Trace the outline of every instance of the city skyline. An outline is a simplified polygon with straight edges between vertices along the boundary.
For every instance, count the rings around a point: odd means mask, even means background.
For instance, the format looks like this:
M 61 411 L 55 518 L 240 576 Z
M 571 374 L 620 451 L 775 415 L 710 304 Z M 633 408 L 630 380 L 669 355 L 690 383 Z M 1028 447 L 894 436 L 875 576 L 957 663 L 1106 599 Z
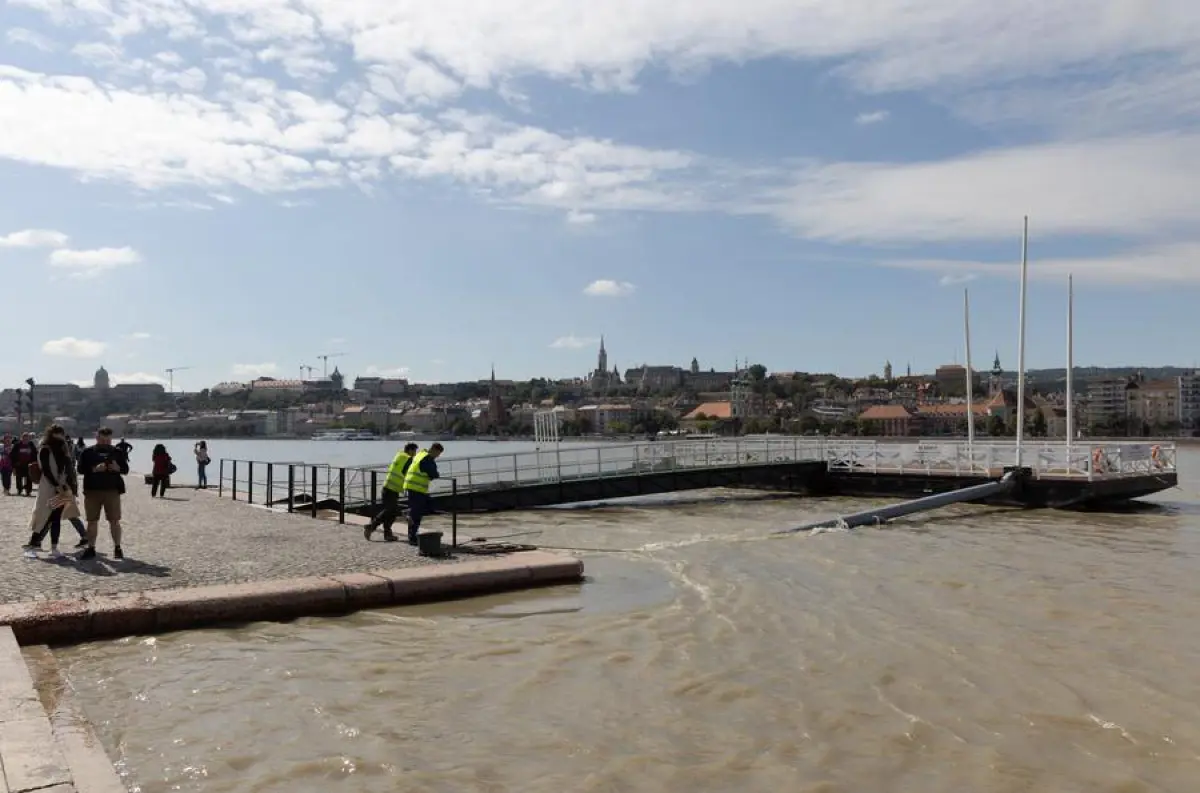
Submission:
M 922 0 L 889 6 L 865 0 L 748 1 L 737 4 L 552 2 L 390 4 L 375 0 L 261 0 L 240 10 L 208 1 L 7 0 L 0 8 L 0 263 L 18 295 L 6 312 L 13 336 L 0 363 L 0 383 L 79 381 L 103 362 L 116 382 L 167 382 L 188 389 L 260 375 L 294 378 L 321 353 L 345 352 L 342 370 L 429 382 L 474 380 L 494 362 L 507 379 L 584 376 L 602 332 L 620 370 L 648 363 L 723 368 L 747 356 L 773 369 L 878 374 L 886 360 L 921 372 L 962 360 L 961 288 L 970 284 L 975 356 L 1016 361 L 1017 277 L 1022 215 L 1031 217 L 1028 367 L 1065 366 L 1066 276 L 1074 273 L 1078 365 L 1195 365 L 1200 206 L 1192 198 L 1200 167 L 1198 115 L 1200 7 L 1179 3 L 1153 16 L 1077 0 L 1012 10 L 978 0 Z

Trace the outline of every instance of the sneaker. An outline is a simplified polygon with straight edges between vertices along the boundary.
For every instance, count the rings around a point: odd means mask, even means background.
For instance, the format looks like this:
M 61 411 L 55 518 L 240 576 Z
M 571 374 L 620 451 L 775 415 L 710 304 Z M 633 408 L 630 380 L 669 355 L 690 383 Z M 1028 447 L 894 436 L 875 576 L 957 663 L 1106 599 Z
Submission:
M 384 538 L 385 542 L 396 542 L 400 540 L 394 533 L 390 532 L 384 532 Z
M 44 550 L 42 545 L 39 543 L 28 543 L 24 545 L 23 544 L 22 549 L 28 551 L 39 551 Z
M 369 541 L 371 540 L 374 529 L 372 525 L 368 524 L 368 525 L 364 527 L 364 538 Z
M 35 549 L 27 549 L 23 551 L 23 556 L 28 559 L 37 559 L 38 557 L 37 553 Z
M 54 559 L 62 559 L 65 555 L 56 547 L 51 548 L 51 557 Z
M 121 546 L 114 546 L 113 557 L 115 559 L 122 560 L 125 558 Z
M 94 547 L 86 547 L 82 552 L 78 558 L 81 560 L 90 560 L 96 558 L 96 551 Z

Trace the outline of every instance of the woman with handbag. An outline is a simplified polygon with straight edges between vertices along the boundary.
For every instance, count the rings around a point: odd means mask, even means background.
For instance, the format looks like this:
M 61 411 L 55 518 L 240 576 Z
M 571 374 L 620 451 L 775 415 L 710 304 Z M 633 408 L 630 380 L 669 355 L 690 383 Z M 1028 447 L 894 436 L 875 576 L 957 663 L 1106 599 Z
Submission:
M 206 441 L 201 440 L 195 444 L 194 453 L 197 464 L 197 489 L 208 489 L 207 468 L 211 461 L 208 451 Z
M 170 476 L 176 469 L 171 457 L 163 444 L 156 444 L 152 452 L 151 496 L 165 497 L 166 491 L 170 485 Z
M 40 550 L 44 532 L 47 527 L 51 538 L 51 554 L 56 559 L 64 556 L 58 549 L 62 518 L 67 507 L 75 502 L 70 483 L 73 475 L 72 454 L 67 445 L 65 432 L 62 426 L 55 424 L 47 428 L 37 459 L 41 474 L 36 501 L 31 521 L 31 539 L 25 547 L 26 555 L 36 559 L 36 551 Z M 76 505 L 74 518 L 78 519 L 78 509 Z

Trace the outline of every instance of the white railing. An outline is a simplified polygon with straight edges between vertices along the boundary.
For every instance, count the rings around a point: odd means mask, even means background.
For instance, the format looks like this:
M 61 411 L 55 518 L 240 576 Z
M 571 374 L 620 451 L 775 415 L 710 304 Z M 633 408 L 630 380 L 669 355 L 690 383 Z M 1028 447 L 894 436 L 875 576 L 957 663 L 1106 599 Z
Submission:
M 997 476 L 1006 468 L 1016 466 L 1016 444 L 1005 440 L 977 442 L 970 446 L 964 441 L 916 441 L 911 442 L 832 440 L 824 442 L 824 459 L 831 471 L 849 471 L 867 473 L 884 473 Z M 1096 443 L 1051 441 L 1023 444 L 1021 465 L 1030 468 L 1035 477 L 1063 477 L 1092 479 L 1172 473 L 1176 471 L 1176 447 L 1174 443 L 1121 442 Z
M 434 483 L 437 489 L 446 489 L 450 480 L 456 480 L 459 490 L 516 486 L 584 479 L 751 465 L 775 462 L 822 461 L 820 444 L 797 437 L 703 440 L 675 440 L 578 448 L 565 445 L 552 445 L 535 451 L 460 458 L 444 458 L 437 462 L 442 481 Z
M 823 461 L 832 472 L 944 475 L 995 477 L 1016 463 L 1016 444 L 1003 439 L 969 444 L 958 440 L 880 441 L 776 436 L 732 439 L 689 440 L 685 439 L 617 445 L 585 446 L 555 444 L 533 451 L 438 460 L 441 477 L 432 484 L 432 493 L 509 487 L 598 478 L 788 462 Z M 339 468 L 322 465 L 221 460 L 219 485 L 233 497 L 257 503 L 288 502 L 294 493 L 315 494 L 317 499 L 334 499 L 348 503 L 375 503 L 386 479 L 386 466 Z M 1051 441 L 1023 445 L 1022 465 L 1031 469 L 1035 477 L 1100 479 L 1176 472 L 1176 446 L 1172 443 L 1125 442 L 1077 443 Z

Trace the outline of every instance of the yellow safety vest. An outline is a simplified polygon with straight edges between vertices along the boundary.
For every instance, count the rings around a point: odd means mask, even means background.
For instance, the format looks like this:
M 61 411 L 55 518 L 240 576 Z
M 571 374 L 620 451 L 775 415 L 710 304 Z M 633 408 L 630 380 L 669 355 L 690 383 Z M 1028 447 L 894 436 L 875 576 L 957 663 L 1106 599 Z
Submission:
M 384 484 L 385 488 L 396 493 L 401 493 L 404 488 L 407 468 L 412 456 L 402 450 L 396 454 L 388 469 L 386 480 Z
M 420 468 L 420 464 L 429 454 L 428 450 L 422 450 L 413 457 L 410 463 L 405 477 L 404 486 L 404 490 L 425 494 L 429 493 L 430 479 Z

